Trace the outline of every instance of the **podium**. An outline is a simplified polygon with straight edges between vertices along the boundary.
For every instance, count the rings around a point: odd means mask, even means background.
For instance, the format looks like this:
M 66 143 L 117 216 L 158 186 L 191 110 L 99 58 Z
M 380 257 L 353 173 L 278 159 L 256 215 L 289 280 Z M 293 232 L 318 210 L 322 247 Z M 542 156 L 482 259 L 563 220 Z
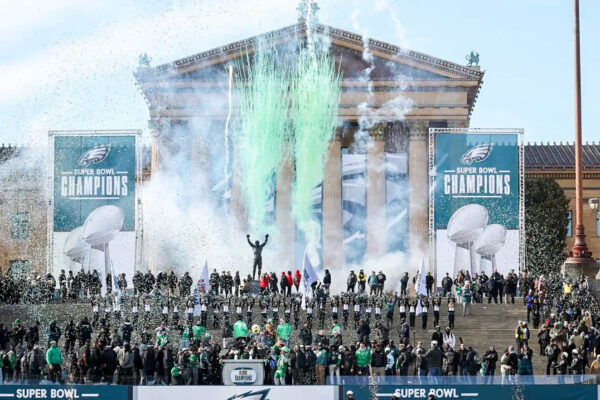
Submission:
M 232 359 L 234 360 L 223 360 L 222 378 L 224 385 L 249 386 L 259 386 L 264 384 L 264 360 Z

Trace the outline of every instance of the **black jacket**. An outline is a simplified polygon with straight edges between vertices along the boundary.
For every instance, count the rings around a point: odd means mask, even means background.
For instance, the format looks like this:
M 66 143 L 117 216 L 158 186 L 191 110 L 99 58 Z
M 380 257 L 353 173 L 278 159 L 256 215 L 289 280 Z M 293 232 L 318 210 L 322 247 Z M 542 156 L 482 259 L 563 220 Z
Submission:
M 156 355 L 153 348 L 148 348 L 144 351 L 143 360 L 143 369 L 147 374 L 151 374 L 155 372 L 156 370 Z
M 299 351 L 295 353 L 295 358 L 293 368 L 297 368 L 302 369 L 306 368 L 307 362 L 307 358 L 304 352 L 305 351 L 300 350 Z

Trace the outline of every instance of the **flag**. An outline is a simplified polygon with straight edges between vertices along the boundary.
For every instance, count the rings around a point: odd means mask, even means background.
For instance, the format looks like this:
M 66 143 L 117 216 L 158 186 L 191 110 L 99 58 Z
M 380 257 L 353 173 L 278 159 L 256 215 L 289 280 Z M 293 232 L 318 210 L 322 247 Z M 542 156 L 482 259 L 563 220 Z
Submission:
M 200 293 L 207 293 L 210 289 L 209 277 L 208 270 L 208 265 L 206 260 L 199 279 L 198 280 L 196 290 L 196 299 L 198 302 L 199 298 Z
M 311 263 L 307 253 L 305 253 L 304 257 L 302 275 L 302 284 L 303 298 L 307 297 L 312 298 L 312 288 L 313 283 L 317 281 L 317 274 L 314 269 L 313 265 Z
M 120 287 L 118 281 L 118 277 L 115 272 L 114 267 L 114 265 L 111 261 L 111 268 L 112 282 L 113 290 L 116 294 L 117 296 L 117 300 L 119 297 L 120 299 L 121 293 Z
M 426 279 L 425 262 L 423 257 L 422 260 L 419 272 L 417 276 L 415 291 L 415 296 L 423 295 L 427 295 L 426 283 Z M 422 306 L 419 298 L 417 305 L 416 314 L 419 315 L 422 313 Z

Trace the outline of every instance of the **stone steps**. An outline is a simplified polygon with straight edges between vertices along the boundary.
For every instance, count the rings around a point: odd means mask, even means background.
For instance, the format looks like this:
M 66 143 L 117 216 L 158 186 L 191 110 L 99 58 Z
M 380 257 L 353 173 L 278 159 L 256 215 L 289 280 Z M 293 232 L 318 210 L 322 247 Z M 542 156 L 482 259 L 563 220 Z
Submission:
M 494 344 L 499 353 L 509 346 L 515 345 L 514 333 L 518 320 L 526 318 L 526 311 L 521 299 L 516 299 L 515 304 L 472 304 L 472 316 L 462 317 L 462 305 L 457 305 L 454 333 L 457 339 L 461 336 L 466 346 L 471 346 L 482 354 L 487 350 L 490 344 Z M 57 320 L 62 330 L 71 317 L 76 323 L 84 316 L 91 314 L 91 305 L 84 303 L 52 303 L 40 305 L 0 305 L 0 322 L 9 327 L 16 318 L 20 318 L 23 324 L 27 326 L 38 320 L 42 323 L 43 331 L 52 320 Z M 433 331 L 433 313 L 429 312 L 428 331 L 421 330 L 421 318 L 417 316 L 414 329 L 411 329 L 411 341 L 422 341 L 427 348 Z M 537 342 L 537 330 L 532 329 L 530 342 L 535 354 L 533 358 L 534 371 L 540 373 L 545 372 L 545 357 L 539 357 L 539 346 Z M 348 327 L 343 333 L 344 343 L 348 344 L 359 340 L 353 325 L 353 313 L 351 309 Z M 390 334 L 390 339 L 397 342 L 400 322 L 399 314 L 396 307 L 394 321 Z M 209 310 L 208 322 L 208 330 L 216 341 L 221 339 L 221 331 L 212 329 L 212 311 Z M 440 324 L 442 331 L 447 325 L 447 307 L 445 303 L 441 308 L 440 315 Z M 160 324 L 160 315 L 156 315 L 147 327 L 154 328 Z M 316 334 L 319 328 L 315 312 L 313 320 L 313 333 Z M 254 315 L 255 323 L 260 322 L 260 311 L 257 305 Z M 330 320 L 326 318 L 324 330 L 329 333 L 330 325 Z M 128 316 L 127 307 L 122 306 L 124 317 Z M 292 331 L 292 339 L 296 339 L 298 332 Z M 371 338 L 376 338 L 376 332 L 373 328 Z M 137 332 L 133 336 L 134 341 L 139 340 Z M 172 337 L 177 340 L 175 333 Z M 180 312 L 180 319 L 184 316 Z M 300 323 L 304 321 L 303 315 Z M 374 321 L 374 313 L 371 320 Z

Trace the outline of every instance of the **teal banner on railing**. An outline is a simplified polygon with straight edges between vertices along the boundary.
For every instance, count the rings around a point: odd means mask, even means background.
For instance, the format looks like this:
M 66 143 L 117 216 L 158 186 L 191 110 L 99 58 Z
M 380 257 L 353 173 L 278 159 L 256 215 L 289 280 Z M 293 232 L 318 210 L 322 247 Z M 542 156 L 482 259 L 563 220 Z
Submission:
M 50 385 L 12 385 L 0 385 L 0 398 L 7 399 L 53 400 L 71 400 L 78 399 L 83 400 L 87 399 L 92 400 L 131 400 L 131 393 L 130 386 L 109 385 L 77 385 L 63 386 L 48 384 Z
M 494 400 L 525 400 L 556 399 L 567 400 L 598 399 L 598 385 L 582 384 L 580 385 L 446 385 L 416 385 L 412 386 L 396 385 L 344 385 L 343 392 L 346 400 L 348 391 L 351 391 L 355 400 L 389 400 L 396 393 L 398 399 L 408 399 L 427 400 L 431 394 L 436 400 L 449 399 Z

